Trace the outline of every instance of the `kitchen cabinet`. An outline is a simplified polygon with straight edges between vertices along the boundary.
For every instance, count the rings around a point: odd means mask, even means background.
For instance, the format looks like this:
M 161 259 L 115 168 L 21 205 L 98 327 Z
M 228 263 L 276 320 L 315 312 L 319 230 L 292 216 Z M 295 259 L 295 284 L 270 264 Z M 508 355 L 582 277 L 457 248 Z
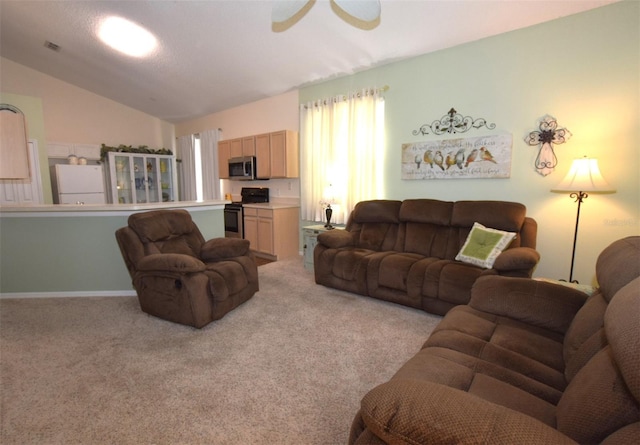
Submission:
M 220 141 L 218 143 L 218 168 L 220 179 L 228 179 L 229 175 L 228 162 L 230 158 L 234 158 L 246 156 L 255 156 L 256 151 L 255 146 L 255 139 L 252 135 L 251 137 L 246 137 Z
M 53 142 L 47 142 L 47 154 L 48 158 L 65 159 L 74 154 L 77 158 L 83 157 L 88 160 L 100 160 L 100 146 L 96 144 L 76 144 Z
M 255 141 L 255 137 L 253 136 L 249 136 L 247 137 L 243 137 L 242 140 L 242 156 L 255 156 L 256 154 Z
M 242 138 L 238 138 L 230 140 L 230 158 L 233 158 L 242 157 L 243 155 Z
M 256 136 L 256 144 L 257 178 L 297 178 L 299 175 L 299 164 L 298 133 L 293 131 L 285 130 Z
M 222 141 L 218 142 L 218 151 L 219 173 L 221 179 L 229 179 L 228 160 L 232 158 L 247 156 L 256 156 L 256 177 L 262 179 L 299 178 L 299 158 L 298 133 L 290 130 L 283 130 L 274 132 Z
M 219 177 L 222 179 L 229 179 L 229 168 L 228 161 L 231 156 L 231 151 L 230 140 L 218 141 L 218 163 Z
M 108 165 L 109 179 L 108 183 L 109 199 L 111 203 L 132 204 L 176 201 L 178 196 L 177 189 L 177 182 L 175 157 L 171 155 L 156 155 L 131 153 L 109 152 L 107 161 Z
M 257 255 L 276 260 L 297 256 L 299 252 L 299 207 L 271 208 L 252 207 L 245 205 L 243 209 L 244 213 L 244 238 L 250 241 L 251 248 Z

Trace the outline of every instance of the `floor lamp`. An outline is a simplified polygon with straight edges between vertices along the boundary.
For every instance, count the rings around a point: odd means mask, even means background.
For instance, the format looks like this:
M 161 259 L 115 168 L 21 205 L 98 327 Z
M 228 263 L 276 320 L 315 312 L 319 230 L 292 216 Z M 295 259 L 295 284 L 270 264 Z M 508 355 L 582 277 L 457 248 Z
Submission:
M 570 197 L 575 199 L 578 204 L 574 235 L 569 282 L 578 282 L 573 280 L 573 272 L 577 237 L 580 214 L 580 208 L 583 200 L 587 198 L 589 193 L 614 193 L 615 189 L 608 184 L 603 177 L 600 172 L 597 159 L 589 158 L 586 157 L 574 160 L 569 171 L 564 179 L 554 188 L 550 191 L 561 193 L 570 193 Z

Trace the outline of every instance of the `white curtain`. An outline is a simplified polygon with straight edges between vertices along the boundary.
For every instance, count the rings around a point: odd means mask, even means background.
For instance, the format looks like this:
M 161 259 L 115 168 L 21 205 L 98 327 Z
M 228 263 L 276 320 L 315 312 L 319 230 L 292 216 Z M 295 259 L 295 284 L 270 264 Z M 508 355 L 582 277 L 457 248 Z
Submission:
M 218 142 L 220 138 L 220 132 L 219 129 L 209 130 L 200 133 L 200 144 L 202 168 L 203 200 L 220 199 L 221 192 L 218 162 Z
M 192 201 L 197 200 L 195 168 L 195 158 L 194 135 L 189 135 L 187 136 L 181 136 L 177 138 L 177 159 L 181 160 L 180 195 L 182 201 Z
M 382 174 L 385 141 L 384 126 L 384 99 L 376 87 L 341 96 L 315 101 L 300 106 L 301 178 L 301 201 L 302 219 L 310 221 L 325 221 L 325 205 L 330 201 L 333 211 L 332 222 L 340 224 L 346 222 L 351 211 L 358 201 L 381 198 L 383 189 Z

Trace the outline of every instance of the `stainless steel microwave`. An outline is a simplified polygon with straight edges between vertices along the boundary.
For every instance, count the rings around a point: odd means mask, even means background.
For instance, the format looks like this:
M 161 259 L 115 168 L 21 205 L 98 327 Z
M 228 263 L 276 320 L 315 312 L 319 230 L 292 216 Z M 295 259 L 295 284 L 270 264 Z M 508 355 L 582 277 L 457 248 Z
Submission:
M 230 158 L 228 162 L 229 162 L 229 179 L 236 180 L 254 180 L 256 175 L 256 158 L 251 156 L 245 156 L 247 157 Z

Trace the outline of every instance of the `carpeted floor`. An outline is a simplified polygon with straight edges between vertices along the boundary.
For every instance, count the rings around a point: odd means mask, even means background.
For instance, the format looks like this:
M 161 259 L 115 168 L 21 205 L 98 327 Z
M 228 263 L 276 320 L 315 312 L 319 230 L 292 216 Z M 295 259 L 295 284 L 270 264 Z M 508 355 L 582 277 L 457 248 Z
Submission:
M 0 300 L 1 444 L 12 444 L 344 444 L 361 398 L 369 389 L 389 379 L 402 363 L 416 353 L 440 318 L 424 312 L 315 285 L 312 272 L 303 269 L 301 260 L 269 263 L 259 268 L 261 290 L 252 299 L 220 320 L 200 330 L 166 322 L 142 313 L 135 297 L 12 299 Z

